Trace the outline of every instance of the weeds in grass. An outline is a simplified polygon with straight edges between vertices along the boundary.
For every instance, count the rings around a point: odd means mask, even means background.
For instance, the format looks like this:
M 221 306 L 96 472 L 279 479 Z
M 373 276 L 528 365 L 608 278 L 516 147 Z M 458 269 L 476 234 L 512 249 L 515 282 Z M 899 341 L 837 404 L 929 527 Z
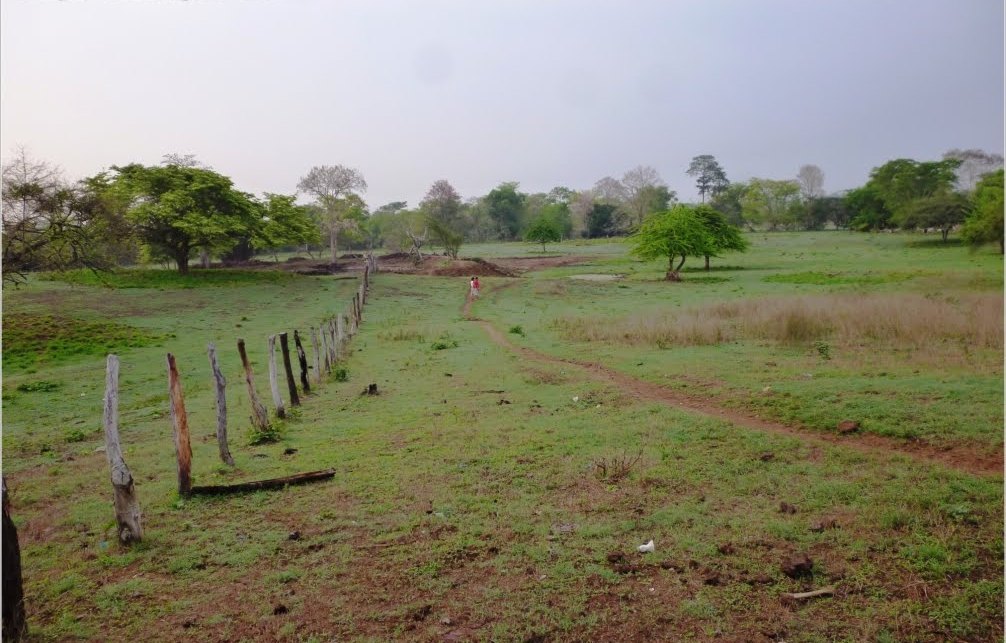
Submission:
M 510 327 L 509 332 L 511 334 L 515 334 L 524 337 L 525 333 L 521 325 L 515 325 Z
M 209 286 L 243 286 L 265 283 L 283 282 L 297 277 L 297 275 L 275 270 L 192 269 L 185 276 L 173 270 L 125 269 L 107 272 L 96 272 L 89 270 L 78 270 L 44 274 L 41 278 L 48 281 L 60 281 L 72 284 L 98 286 L 120 289 L 133 288 L 193 288 Z
M 378 333 L 378 337 L 383 340 L 398 341 L 415 341 L 421 343 L 425 342 L 425 335 L 420 331 L 410 328 L 400 328 L 389 331 Z
M 62 385 L 59 383 L 42 380 L 34 382 L 24 383 L 17 386 L 17 390 L 23 392 L 49 392 L 57 390 Z
M 593 462 L 593 466 L 595 474 L 599 479 L 610 484 L 616 484 L 630 475 L 634 467 L 638 464 L 642 457 L 642 450 L 633 457 L 629 456 L 623 452 L 621 455 L 598 459 Z
M 345 367 L 336 367 L 333 371 L 333 376 L 335 381 L 340 382 L 347 382 L 349 379 L 349 375 L 348 371 Z
M 278 422 L 274 422 L 263 428 L 254 427 L 250 430 L 249 437 L 249 444 L 253 446 L 258 445 L 278 442 L 283 436 L 283 428 Z

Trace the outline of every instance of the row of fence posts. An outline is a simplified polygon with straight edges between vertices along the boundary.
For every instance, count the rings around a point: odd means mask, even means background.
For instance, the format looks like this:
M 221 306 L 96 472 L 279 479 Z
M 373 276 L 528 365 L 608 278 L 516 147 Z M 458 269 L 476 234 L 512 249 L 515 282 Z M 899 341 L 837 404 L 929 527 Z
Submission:
M 141 512 L 131 473 L 123 458 L 118 429 L 118 387 L 119 357 L 111 353 L 107 358 L 103 422 L 107 457 L 111 471 L 118 536 L 121 543 L 127 544 L 142 540 Z M 357 333 L 362 320 L 362 312 L 370 287 L 371 274 L 378 272 L 374 254 L 367 254 L 362 277 L 346 313 L 327 320 L 318 328 L 311 328 L 315 385 L 322 382 L 322 373 L 331 374 L 347 343 Z M 186 496 L 193 491 L 191 476 L 192 453 L 183 393 L 174 354 L 167 353 L 170 412 L 177 460 L 178 492 Z M 220 459 L 229 466 L 234 466 L 234 460 L 229 450 L 227 436 L 226 381 L 220 369 L 215 345 L 211 342 L 207 348 L 216 394 L 217 425 L 216 430 Z M 268 412 L 258 396 L 244 340 L 239 338 L 237 344 L 252 409 L 251 423 L 258 431 L 267 431 L 270 427 Z M 286 417 L 286 409 L 280 393 L 275 356 L 275 334 L 268 337 L 270 387 L 278 419 Z M 278 333 L 291 406 L 301 405 L 289 350 L 288 333 Z M 301 388 L 306 393 L 310 392 L 307 357 L 299 333 L 294 330 L 294 340 L 300 372 Z

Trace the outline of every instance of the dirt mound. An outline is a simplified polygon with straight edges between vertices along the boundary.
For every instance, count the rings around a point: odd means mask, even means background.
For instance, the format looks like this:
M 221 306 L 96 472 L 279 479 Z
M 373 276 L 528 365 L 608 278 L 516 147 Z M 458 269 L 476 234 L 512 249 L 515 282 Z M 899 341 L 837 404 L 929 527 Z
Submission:
M 437 265 L 428 273 L 423 270 L 424 274 L 430 274 L 437 276 L 495 276 L 516 277 L 517 273 L 480 258 L 451 260 L 444 266 L 445 260 L 438 258 L 431 258 Z

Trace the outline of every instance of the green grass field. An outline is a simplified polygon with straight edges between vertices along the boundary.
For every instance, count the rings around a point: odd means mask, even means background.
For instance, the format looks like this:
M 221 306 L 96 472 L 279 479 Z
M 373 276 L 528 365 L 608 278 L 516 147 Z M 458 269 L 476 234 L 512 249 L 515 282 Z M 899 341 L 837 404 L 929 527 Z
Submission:
M 1002 258 L 996 253 L 928 243 L 924 236 L 827 233 L 752 235 L 749 253 L 714 259 L 709 274 L 689 259 L 681 284 L 662 282 L 664 264 L 633 261 L 617 241 L 551 245 L 545 255 L 582 256 L 583 264 L 528 271 L 518 278 L 485 277 L 482 297 L 465 310 L 467 279 L 378 273 L 360 332 L 343 362 L 348 381 L 326 378 L 283 423 L 281 441 L 250 447 L 250 409 L 235 345 L 247 340 L 261 398 L 268 402 L 266 337 L 274 332 L 306 330 L 345 308 L 357 282 L 352 279 L 215 271 L 183 280 L 167 272 L 137 272 L 104 279 L 37 280 L 4 292 L 3 461 L 22 549 L 31 640 L 172 641 L 491 640 L 996 641 L 1003 635 L 1002 336 Z M 177 357 L 193 434 L 194 484 L 232 483 L 334 467 L 333 481 L 226 497 L 179 498 L 167 401 L 166 352 Z M 145 542 L 127 549 L 117 545 L 101 425 L 105 353 L 112 350 L 122 357 L 120 433 L 144 513 Z M 216 342 L 227 381 L 233 470 L 217 458 L 214 399 L 206 343 Z M 463 257 L 542 257 L 534 244 L 462 246 Z M 812 569 L 792 579 L 780 566 L 794 554 L 812 558 Z M 782 595 L 828 586 L 834 595 L 790 602 Z M 835 426 L 847 418 L 861 423 L 857 434 L 839 436 Z M 711 412 L 697 413 L 669 402 L 676 398 Z M 656 551 L 640 555 L 635 547 L 653 539 Z M 360 395 L 373 382 L 381 394 Z

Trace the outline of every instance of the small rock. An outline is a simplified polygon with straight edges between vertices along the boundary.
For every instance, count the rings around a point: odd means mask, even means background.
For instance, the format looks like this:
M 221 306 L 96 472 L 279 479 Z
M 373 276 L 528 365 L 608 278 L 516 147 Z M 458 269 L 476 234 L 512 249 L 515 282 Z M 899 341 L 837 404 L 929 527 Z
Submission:
M 797 554 L 789 557 L 783 561 L 780 568 L 783 573 L 792 578 L 796 578 L 810 574 L 813 567 L 813 562 L 811 558 L 805 554 Z
M 798 510 L 796 506 L 788 503 L 784 501 L 780 502 L 779 513 L 791 514 L 795 514 Z
M 625 562 L 625 555 L 622 551 L 610 552 L 612 553 L 607 554 L 607 561 L 614 564 L 619 563 Z
M 440 619 L 440 624 L 444 625 L 449 626 L 453 624 L 453 621 L 447 616 L 445 616 Z
M 296 541 L 301 539 L 301 533 L 298 531 L 292 531 L 288 536 L 288 540 Z
M 837 430 L 841 434 L 847 434 L 851 433 L 856 432 L 861 428 L 859 421 L 848 420 L 844 420 L 838 424 Z

